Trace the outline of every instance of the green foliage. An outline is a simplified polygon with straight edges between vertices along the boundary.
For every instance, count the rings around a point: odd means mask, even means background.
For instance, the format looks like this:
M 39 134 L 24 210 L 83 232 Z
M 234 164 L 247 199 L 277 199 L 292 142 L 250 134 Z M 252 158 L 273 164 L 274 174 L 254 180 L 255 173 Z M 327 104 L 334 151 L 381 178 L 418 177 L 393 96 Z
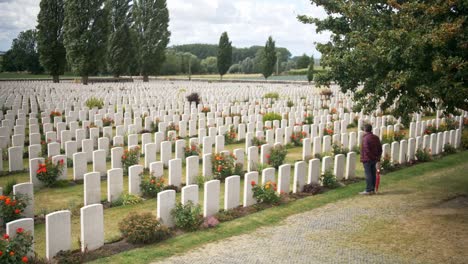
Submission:
M 141 197 L 131 194 L 127 193 L 122 195 L 116 200 L 117 201 L 112 202 L 112 206 L 124 206 L 135 205 L 143 202 L 143 200 Z
M 304 123 L 307 124 L 312 125 L 314 120 L 314 116 L 311 114 L 307 114 L 305 117 Z
M 456 153 L 456 150 L 452 145 L 448 144 L 444 144 L 443 148 L 443 152 L 446 154 L 452 154 Z
M 233 144 L 237 142 L 237 133 L 234 126 L 231 126 L 229 130 L 228 130 L 224 136 L 225 136 L 225 144 Z
M 269 181 L 267 182 L 263 185 L 257 185 L 256 182 L 252 181 L 251 184 L 252 188 L 253 196 L 257 201 L 257 203 L 276 204 L 278 204 L 280 200 L 280 196 L 278 195 L 277 190 L 276 183 L 271 182 Z
M 465 128 L 462 132 L 461 145 L 462 148 L 464 149 L 468 149 L 468 129 Z
M 43 69 L 39 61 L 39 55 L 37 51 L 37 35 L 35 30 L 28 30 L 19 33 L 18 37 L 14 39 L 10 50 L 4 55 L 2 63 L 2 69 L 5 71 L 9 71 L 13 72 L 18 71 L 27 71 L 34 74 L 38 74 L 43 72 Z
M 356 145 L 354 146 L 353 147 L 351 151 L 354 152 L 359 155 L 361 151 L 360 147 Z
M 222 77 L 228 71 L 232 64 L 232 44 L 229 40 L 229 38 L 227 32 L 223 32 L 221 36 L 219 42 L 217 60 L 217 64 L 218 72 L 221 76 Z
M 304 54 L 297 59 L 296 64 L 296 68 L 299 69 L 303 69 L 309 67 L 310 61 L 311 63 L 311 58 L 304 53 Z
M 132 19 L 130 9 L 131 7 L 130 0 L 109 0 L 109 30 L 107 45 L 107 67 L 110 73 L 112 73 L 114 77 L 118 77 L 123 74 L 128 72 L 131 59 L 132 46 L 134 46 L 134 38 L 133 40 L 130 30 Z
M 66 52 L 63 42 L 64 0 L 41 0 L 40 5 L 40 11 L 38 15 L 37 34 L 37 46 L 40 62 L 45 68 L 54 78 L 54 82 L 59 82 L 59 77 L 57 76 L 64 74 L 66 63 Z
M 138 213 L 132 212 L 119 223 L 119 229 L 123 236 L 129 243 L 136 244 L 148 244 L 156 242 L 161 241 L 167 238 L 171 235 L 170 230 L 165 226 L 160 223 L 154 215 L 149 212 L 142 213 Z
M 313 81 L 314 77 L 314 65 L 315 61 L 313 56 L 312 55 L 310 62 L 309 66 L 308 64 L 307 76 L 308 82 L 311 83 Z
M 17 194 L 18 195 L 9 194 L 11 195 L 0 195 L 0 218 L 3 219 L 3 223 L 5 224 L 11 221 L 17 220 L 17 219 L 21 218 L 21 214 L 25 209 L 30 198 L 26 196 Z
M 387 173 L 393 171 L 395 168 L 394 164 L 393 164 L 389 155 L 387 153 L 382 159 L 382 161 L 380 163 L 380 169 L 382 172 L 383 173 Z
M 294 106 L 294 102 L 290 100 L 288 100 L 287 103 L 287 107 L 293 107 Z
M 279 99 L 279 93 L 275 92 L 269 92 L 271 93 L 267 93 L 262 97 L 265 99 L 277 99 L 275 100 Z
M 17 180 L 15 179 L 12 179 L 8 180 L 3 189 L 3 195 L 9 195 L 13 194 L 13 186 L 17 184 Z
M 198 229 L 203 222 L 202 210 L 200 205 L 194 205 L 192 201 L 190 201 L 184 205 L 179 202 L 176 206 L 171 212 L 171 214 L 174 218 L 175 226 L 183 230 L 188 231 L 194 231 Z
M 165 187 L 165 182 L 163 177 L 157 177 L 151 176 L 148 178 L 142 177 L 141 184 L 140 182 L 140 187 L 142 194 L 143 197 L 150 198 L 155 198 L 159 192 L 163 191 Z
M 33 241 L 33 236 L 22 228 L 18 228 L 15 230 L 16 234 L 13 238 L 6 234 L 0 240 L 0 252 L 3 252 L 0 255 L 0 263 L 5 264 L 9 264 L 26 263 L 30 262 L 30 257 L 28 257 L 29 252 L 32 251 Z
M 377 108 L 386 109 L 394 105 L 394 115 L 403 119 L 402 123 L 407 123 L 411 113 L 419 112 L 421 108 L 436 110 L 439 106 L 447 112 L 454 113 L 456 108 L 468 110 L 466 99 L 468 95 L 468 75 L 467 66 L 468 50 L 465 37 L 468 33 L 467 5 L 465 1 L 440 1 L 436 0 L 420 1 L 366 1 L 362 2 L 339 0 L 324 1 L 314 0 L 310 2 L 324 9 L 328 15 L 322 19 L 304 16 L 299 16 L 300 22 L 316 24 L 317 32 L 331 32 L 331 40 L 323 44 L 317 44 L 317 50 L 322 53 L 321 64 L 331 70 L 317 76 L 316 81 L 323 86 L 334 82 L 341 87 L 342 91 L 354 91 L 354 99 L 363 107 L 365 112 L 373 111 Z
M 185 158 L 192 156 L 199 156 L 200 154 L 200 148 L 195 144 L 193 144 L 189 146 L 186 146 L 184 150 L 184 154 Z
M 83 84 L 87 84 L 88 76 L 97 72 L 102 65 L 105 57 L 107 34 L 108 29 L 107 22 L 107 13 L 106 0 L 85 1 L 79 0 L 67 0 L 65 3 L 64 14 L 65 12 L 64 25 L 64 45 L 66 49 L 66 55 L 67 61 L 70 65 L 73 71 L 83 77 L 82 80 Z
M 165 59 L 165 50 L 169 42 L 170 32 L 168 29 L 169 21 L 169 14 L 166 3 L 166 0 L 137 0 L 133 2 L 134 27 L 137 34 L 137 48 L 140 71 L 146 83 L 148 80 L 148 75 L 153 74 L 157 74 L 161 67 Z
M 321 175 L 320 180 L 320 181 L 324 187 L 332 189 L 336 188 L 339 186 L 336 178 L 333 174 L 331 170 L 327 170 L 324 174 Z
M 96 108 L 98 109 L 102 109 L 104 105 L 104 101 L 102 99 L 94 97 L 92 97 L 87 100 L 86 99 L 85 105 L 90 109 Z
M 301 131 L 303 132 L 293 132 L 293 133 L 290 138 L 293 145 L 296 146 L 302 146 L 303 144 L 303 139 L 306 138 L 307 135 L 305 131 Z
M 261 66 L 262 64 L 262 73 L 265 78 L 266 79 L 272 75 L 277 61 L 277 57 L 275 45 L 275 40 L 274 42 L 271 36 L 270 36 L 267 41 L 264 49 L 262 61 Z
M 64 163 L 66 161 L 62 160 L 58 161 L 56 164 L 52 162 L 52 159 L 48 158 L 46 158 L 44 163 L 40 163 L 38 168 L 36 172 L 37 174 L 36 176 L 38 180 L 39 180 L 47 186 L 50 187 L 54 186 L 57 180 L 57 178 L 65 166 Z
M 204 186 L 204 184 L 206 180 L 204 176 L 202 175 L 198 175 L 196 179 L 197 185 L 200 187 L 198 188 L 203 188 Z
M 252 140 L 252 146 L 256 146 L 260 148 L 262 145 L 266 144 L 266 142 L 263 138 L 253 137 Z
M 432 154 L 431 156 L 430 150 L 424 149 L 419 148 L 416 152 L 415 155 L 417 161 L 422 162 L 427 162 L 431 160 L 432 158 Z
M 213 155 L 212 160 L 212 169 L 214 177 L 214 178 L 219 180 L 223 180 L 227 177 L 234 175 L 235 165 L 236 158 L 232 155 L 226 155 L 218 153 L 217 153 Z
M 140 155 L 140 148 L 138 145 L 130 150 L 125 149 L 124 152 L 124 154 L 122 156 L 122 165 L 124 170 L 124 174 L 128 175 L 128 171 L 130 166 L 136 165 L 139 163 Z
M 273 121 L 276 120 L 281 121 L 282 118 L 280 114 L 274 113 L 265 113 L 267 114 L 263 115 L 263 122 L 269 121 Z
M 209 74 L 214 74 L 218 72 L 218 68 L 217 67 L 218 64 L 217 59 L 218 61 L 217 57 L 211 56 L 213 57 L 208 57 L 202 60 L 201 61 L 201 65 L 205 72 Z
M 271 149 L 270 155 L 268 159 L 268 164 L 277 169 L 279 168 L 279 166 L 283 165 L 286 158 L 287 152 L 287 148 L 281 145 L 277 145 Z
M 341 144 L 342 145 L 339 145 L 335 143 L 333 143 L 332 146 L 332 151 L 333 155 L 337 155 L 341 154 L 346 155 L 349 151 L 349 149 L 345 147 Z

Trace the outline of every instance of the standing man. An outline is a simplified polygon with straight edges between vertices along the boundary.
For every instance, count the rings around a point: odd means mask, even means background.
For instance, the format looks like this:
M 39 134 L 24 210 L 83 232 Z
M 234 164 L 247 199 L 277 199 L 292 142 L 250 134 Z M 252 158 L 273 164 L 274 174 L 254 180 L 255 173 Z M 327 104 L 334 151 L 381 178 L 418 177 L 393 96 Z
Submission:
M 376 174 L 376 166 L 380 161 L 382 153 L 382 148 L 381 143 L 378 136 L 374 135 L 372 132 L 372 126 L 369 124 L 365 124 L 364 129 L 365 133 L 362 140 L 361 149 L 361 155 L 360 159 L 363 164 L 365 172 L 367 185 L 366 190 L 359 193 L 362 195 L 370 195 L 375 194 Z

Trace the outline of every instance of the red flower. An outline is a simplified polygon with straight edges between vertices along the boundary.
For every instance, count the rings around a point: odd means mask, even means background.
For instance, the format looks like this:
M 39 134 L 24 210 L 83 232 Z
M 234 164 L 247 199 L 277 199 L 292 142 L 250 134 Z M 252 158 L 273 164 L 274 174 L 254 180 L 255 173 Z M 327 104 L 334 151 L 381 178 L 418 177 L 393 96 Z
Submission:
M 126 157 L 125 154 L 124 156 L 123 154 L 122 159 L 124 159 L 125 161 Z
M 14 251 L 10 251 L 9 255 L 12 256 L 16 255 L 15 254 L 15 252 Z
M 16 231 L 17 234 L 20 234 L 24 232 L 24 229 L 22 228 L 18 228 Z
M 222 171 L 222 167 L 220 164 L 217 169 L 218 172 L 221 172 Z
M 60 165 L 63 165 L 64 164 L 64 160 L 62 158 L 59 162 Z
M 154 184 L 155 182 L 155 180 L 153 178 L 150 182 L 152 183 L 150 184 Z
M 15 214 L 20 214 L 22 212 L 18 209 L 15 209 Z
M 3 237 L 5 239 L 9 239 L 9 235 L 8 234 L 4 234 Z
M 256 185 L 256 182 L 255 181 L 251 181 L 251 185 L 254 186 Z
M 28 263 L 29 260 L 27 256 L 23 256 L 22 261 L 24 263 Z
M 266 156 L 267 159 L 270 159 L 271 156 L 268 154 Z
M 4 252 L 0 251 L 0 257 L 4 254 L 2 253 Z

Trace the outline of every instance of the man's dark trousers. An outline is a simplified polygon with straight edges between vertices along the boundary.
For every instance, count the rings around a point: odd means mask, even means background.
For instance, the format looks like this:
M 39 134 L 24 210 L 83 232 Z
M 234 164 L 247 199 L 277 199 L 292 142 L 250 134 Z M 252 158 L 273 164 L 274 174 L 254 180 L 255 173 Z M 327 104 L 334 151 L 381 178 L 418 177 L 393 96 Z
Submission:
M 367 182 L 366 192 L 373 192 L 375 191 L 376 177 L 376 161 L 370 161 L 362 163 L 364 167 L 366 178 L 366 184 Z

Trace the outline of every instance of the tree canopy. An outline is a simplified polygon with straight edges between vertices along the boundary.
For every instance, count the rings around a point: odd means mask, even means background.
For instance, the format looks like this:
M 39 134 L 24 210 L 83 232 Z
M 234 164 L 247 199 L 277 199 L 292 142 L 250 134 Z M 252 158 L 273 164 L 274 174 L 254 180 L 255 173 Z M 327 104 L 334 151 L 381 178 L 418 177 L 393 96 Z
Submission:
M 227 32 L 223 32 L 221 36 L 219 42 L 218 48 L 217 61 L 218 73 L 222 76 L 227 73 L 232 64 L 232 44 L 229 40 L 229 38 Z
M 66 51 L 63 42 L 63 32 L 64 10 L 64 4 L 63 0 L 41 0 L 40 5 L 40 11 L 38 15 L 37 36 L 37 42 L 40 62 L 53 77 L 53 82 L 59 82 L 59 76 L 64 74 L 66 63 Z
M 109 10 L 109 32 L 107 46 L 107 69 L 116 77 L 128 72 L 131 61 L 132 49 L 134 45 L 134 41 L 131 34 L 130 29 L 132 21 L 130 0 L 108 0 Z
M 356 101 L 367 113 L 377 108 L 386 109 L 394 106 L 394 115 L 402 117 L 407 123 L 410 113 L 420 112 L 422 108 L 441 109 L 451 113 L 457 108 L 468 110 L 468 44 L 468 2 L 463 0 L 443 1 L 438 0 L 418 1 L 373 1 L 311 0 L 312 3 L 324 8 L 329 17 L 322 19 L 299 15 L 299 21 L 316 24 L 317 32 L 331 31 L 331 40 L 327 43 L 317 45 L 317 49 L 322 53 L 321 65 L 330 69 L 316 77 L 318 84 L 326 85 L 333 81 L 340 85 L 341 90 L 354 92 Z
M 148 82 L 148 75 L 158 73 L 165 60 L 165 50 L 169 42 L 170 32 L 168 29 L 169 21 L 169 14 L 165 0 L 134 0 L 133 14 L 135 23 L 134 26 L 136 32 L 138 49 L 137 48 L 140 71 L 141 76 L 142 75 L 145 82 Z
M 27 71 L 34 74 L 42 73 L 44 69 L 40 64 L 39 59 L 39 55 L 37 51 L 37 35 L 35 30 L 27 30 L 19 33 L 18 37 L 14 39 L 10 50 L 4 55 L 2 63 L 2 69 L 6 71 Z
M 266 79 L 272 75 L 277 61 L 277 57 L 275 45 L 275 41 L 273 40 L 271 36 L 270 36 L 267 41 L 263 52 L 262 63 L 262 73 L 265 78 Z
M 105 61 L 105 57 L 107 36 L 108 29 L 107 24 L 107 11 L 104 0 L 85 1 L 79 0 L 66 0 L 65 5 L 64 34 L 64 44 L 66 49 L 67 61 L 71 66 L 73 71 L 81 76 L 83 84 L 87 84 L 89 75 L 97 73 L 103 65 Z

